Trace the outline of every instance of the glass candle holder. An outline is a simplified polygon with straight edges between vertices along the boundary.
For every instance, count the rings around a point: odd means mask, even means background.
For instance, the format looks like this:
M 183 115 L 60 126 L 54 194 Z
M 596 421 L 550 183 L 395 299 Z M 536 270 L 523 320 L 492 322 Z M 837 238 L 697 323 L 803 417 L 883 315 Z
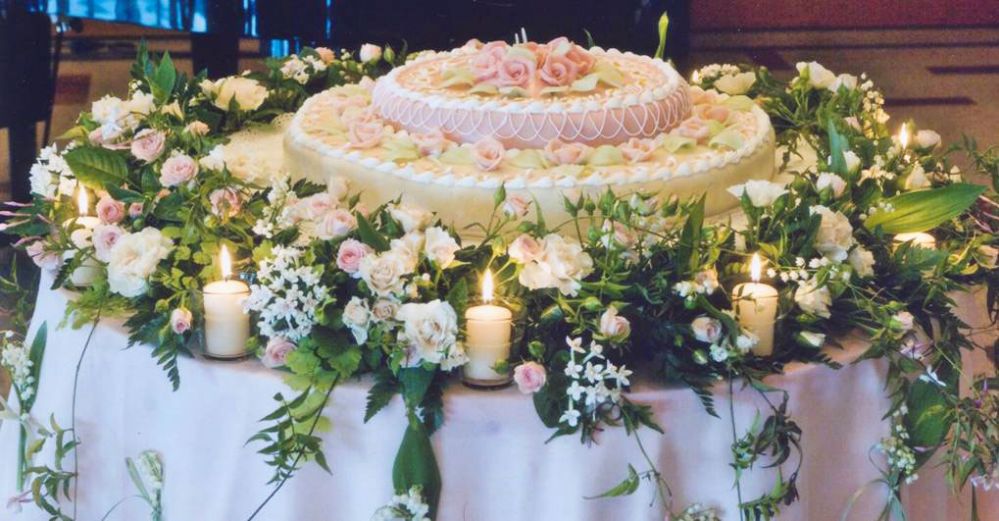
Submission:
M 247 342 L 250 336 L 250 318 L 243 308 L 243 303 L 250 295 L 250 288 L 244 281 L 231 279 L 209 283 L 201 290 L 204 313 L 204 322 L 202 343 L 206 357 L 224 360 L 240 359 L 248 355 Z

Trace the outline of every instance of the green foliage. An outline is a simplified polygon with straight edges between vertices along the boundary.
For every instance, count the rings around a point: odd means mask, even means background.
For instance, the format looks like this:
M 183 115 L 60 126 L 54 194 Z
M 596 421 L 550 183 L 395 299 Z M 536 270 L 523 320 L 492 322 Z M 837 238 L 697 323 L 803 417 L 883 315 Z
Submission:
M 892 212 L 878 211 L 865 220 L 864 224 L 867 229 L 872 230 L 879 228 L 886 233 L 892 234 L 927 231 L 963 214 L 984 191 L 986 187 L 970 184 L 951 184 L 946 186 L 930 190 L 907 192 L 886 200 L 893 208 Z

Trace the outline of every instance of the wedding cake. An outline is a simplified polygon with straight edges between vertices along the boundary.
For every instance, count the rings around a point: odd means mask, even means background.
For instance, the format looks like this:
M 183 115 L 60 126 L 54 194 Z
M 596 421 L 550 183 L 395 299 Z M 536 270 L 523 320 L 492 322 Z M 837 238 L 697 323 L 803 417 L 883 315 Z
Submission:
M 564 220 L 563 197 L 612 190 L 618 193 L 642 192 L 683 197 L 707 195 L 707 214 L 719 214 L 739 204 L 725 189 L 749 179 L 769 179 L 774 173 L 774 137 L 768 116 L 748 98 L 692 88 L 667 62 L 626 52 L 581 47 L 562 37 L 546 44 L 493 42 L 486 44 L 474 42 L 447 52 L 424 52 L 378 80 L 332 88 L 308 99 L 292 120 L 285 135 L 285 164 L 291 174 L 319 181 L 335 176 L 346 179 L 368 205 L 378 205 L 401 196 L 404 201 L 437 212 L 445 222 L 461 227 L 469 223 L 488 223 L 497 190 L 503 185 L 508 195 L 536 201 L 551 225 Z

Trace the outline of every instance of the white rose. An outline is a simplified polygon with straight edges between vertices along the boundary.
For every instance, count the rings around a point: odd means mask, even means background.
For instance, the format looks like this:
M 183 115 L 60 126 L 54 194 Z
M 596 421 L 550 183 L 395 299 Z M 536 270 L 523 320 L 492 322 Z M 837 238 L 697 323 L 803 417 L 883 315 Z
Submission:
M 917 190 L 930 187 L 931 183 L 925 172 L 925 171 L 921 164 L 916 163 L 905 180 L 905 188 L 908 190 Z
M 434 363 L 440 363 L 455 344 L 458 332 L 457 317 L 455 312 L 449 303 L 438 299 L 425 303 L 408 303 L 401 305 L 397 313 L 397 319 L 403 322 L 404 326 L 400 339 L 407 343 L 410 356 L 410 364 L 414 365 L 422 360 Z
M 182 120 L 184 118 L 184 114 L 177 100 L 167 105 L 165 105 L 160 108 L 160 112 L 166 115 L 170 115 Z
M 418 207 L 406 205 L 391 205 L 388 209 L 391 217 L 400 223 L 403 227 L 404 231 L 409 232 L 425 227 L 430 221 L 432 217 L 431 213 Z
M 706 316 L 699 316 L 692 321 L 691 326 L 695 338 L 699 341 L 711 344 L 718 342 L 722 336 L 723 332 L 722 324 L 719 320 Z
M 846 165 L 847 171 L 851 173 L 854 173 L 858 171 L 861 165 L 861 160 L 859 156 L 852 151 L 848 150 L 844 152 L 844 157 Z
M 103 125 L 111 126 L 117 125 L 118 121 L 126 115 L 127 111 L 125 107 L 125 102 L 119 98 L 110 95 L 106 95 L 93 103 L 91 109 L 91 116 L 94 121 Z
M 418 232 L 410 232 L 399 238 L 390 240 L 390 252 L 398 256 L 404 260 L 407 271 L 411 272 L 415 269 L 419 261 L 420 253 L 424 250 L 425 238 L 424 233 Z
M 849 90 L 855 90 L 858 84 L 858 78 L 854 75 L 843 73 L 836 77 L 835 81 L 828 87 L 832 92 L 837 92 L 841 86 Z
M 543 245 L 533 237 L 526 234 L 521 234 L 512 242 L 508 248 L 508 254 L 512 260 L 520 264 L 524 264 L 540 258 L 543 253 Z
M 925 130 L 919 130 L 914 137 L 914 142 L 919 149 L 930 149 L 934 148 L 940 144 L 941 140 L 940 134 L 932 130 L 927 129 Z
M 752 180 L 743 184 L 731 186 L 727 191 L 739 199 L 745 194 L 749 197 L 751 203 L 754 207 L 761 208 L 770 206 L 781 196 L 789 192 L 784 185 L 764 180 Z
M 409 273 L 406 260 L 398 254 L 390 251 L 377 255 L 367 255 L 361 260 L 358 271 L 360 277 L 367 285 L 372 292 L 381 296 L 390 296 L 394 294 L 401 294 L 404 290 L 405 282 L 402 278 Z
M 131 99 L 125 103 L 125 108 L 129 114 L 149 115 L 155 107 L 155 100 L 153 94 L 137 91 L 132 94 Z M 176 110 L 180 112 L 179 105 Z M 182 115 L 177 117 L 183 117 Z
M 869 277 L 874 275 L 874 268 L 875 260 L 873 254 L 861 246 L 857 246 L 849 253 L 848 261 L 857 275 L 862 278 Z
M 239 111 L 250 111 L 258 109 L 263 103 L 269 94 L 267 89 L 255 80 L 239 76 L 233 76 L 220 79 L 216 83 L 217 92 L 213 102 L 216 107 L 225 111 L 229 110 L 230 104 L 234 99 Z
M 366 43 L 360 47 L 359 56 L 361 62 L 370 62 L 379 60 L 382 56 L 382 48 L 376 44 Z
M 828 288 L 824 286 L 819 287 L 813 279 L 802 283 L 796 290 L 794 295 L 794 299 L 797 305 L 805 312 L 816 315 L 820 317 L 827 318 L 831 316 L 829 308 L 832 302 L 831 294 Z
M 55 177 L 50 170 L 43 165 L 36 163 L 30 169 L 29 173 L 30 177 L 30 184 L 32 193 L 39 195 L 45 198 L 54 198 L 56 194 L 56 190 Z
M 371 312 L 366 301 L 355 296 L 347 304 L 344 308 L 342 319 L 345 325 L 347 325 L 354 337 L 357 344 L 362 345 L 367 341 L 368 335 L 368 325 L 371 320 Z
M 828 172 L 824 172 L 819 174 L 816 180 L 816 189 L 821 192 L 826 189 L 830 189 L 834 197 L 839 197 L 844 193 L 846 186 L 846 181 L 838 175 Z
M 742 95 L 749 91 L 751 87 L 755 84 L 756 78 L 755 73 L 750 71 L 736 74 L 730 74 L 721 76 L 715 81 L 714 86 L 717 90 L 730 95 Z
M 209 153 L 209 154 L 199 159 L 198 163 L 201 168 L 212 171 L 222 171 L 226 168 L 224 153 L 224 147 L 221 145 L 216 145 Z
M 810 207 L 811 214 L 817 214 L 821 216 L 821 222 L 814 240 L 814 247 L 830 260 L 841 262 L 846 260 L 848 256 L 848 251 L 854 243 L 853 230 L 848 218 L 842 213 L 820 205 Z
M 818 63 L 814 62 L 798 62 L 795 67 L 801 76 L 808 75 L 808 80 L 811 86 L 817 89 L 827 89 L 832 86 L 836 79 L 835 74 Z
M 165 237 L 158 229 L 150 227 L 135 233 L 127 234 L 119 238 L 112 248 L 108 257 L 108 279 L 111 290 L 126 297 L 137 297 L 147 290 L 147 279 L 156 269 L 159 263 L 168 256 L 173 246 L 169 238 Z
M 615 307 L 611 306 L 601 315 L 599 323 L 599 330 L 602 335 L 608 338 L 618 341 L 626 339 L 630 334 L 631 330 L 629 321 L 624 317 L 619 315 L 618 311 Z
M 427 228 L 425 235 L 424 249 L 426 257 L 440 267 L 445 268 L 453 262 L 455 258 L 455 253 L 461 248 L 454 239 L 445 229 L 438 227 Z
M 525 265 L 519 276 L 520 283 L 531 289 L 549 288 L 555 287 L 565 296 L 575 296 L 581 286 L 581 280 L 590 274 L 593 269 L 593 262 L 591 257 L 584 251 L 579 243 L 567 240 L 555 233 L 546 236 L 542 241 L 543 252 L 540 258 Z

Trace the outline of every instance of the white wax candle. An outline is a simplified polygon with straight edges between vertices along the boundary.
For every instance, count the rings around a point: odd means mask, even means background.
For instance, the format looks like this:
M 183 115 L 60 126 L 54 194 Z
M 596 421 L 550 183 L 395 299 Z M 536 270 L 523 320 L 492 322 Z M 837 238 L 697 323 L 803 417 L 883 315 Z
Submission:
M 89 287 L 95 282 L 100 273 L 100 267 L 96 260 L 92 257 L 88 257 L 83 260 L 82 264 L 71 273 L 69 278 L 71 283 L 77 287 Z M 67 226 L 74 222 L 79 227 L 73 232 L 79 234 L 85 234 L 87 243 L 89 243 L 92 234 L 92 230 L 102 222 L 97 217 L 82 215 L 74 220 L 66 223 Z M 70 250 L 63 253 L 63 259 L 67 261 L 75 256 L 75 251 Z
M 512 327 L 512 311 L 504 307 L 488 304 L 470 307 L 465 313 L 466 323 L 466 338 L 465 347 L 469 361 L 463 368 L 464 375 L 467 379 L 481 381 L 505 381 L 509 379 L 509 375 L 497 373 L 493 368 L 497 362 L 509 359 Z
M 733 292 L 734 307 L 739 323 L 746 329 L 758 336 L 759 342 L 752 349 L 753 353 L 759 356 L 770 356 L 773 352 L 774 330 L 778 307 L 778 293 L 776 288 L 767 284 L 756 282 L 738 284 Z
M 237 280 L 225 280 L 209 283 L 204 287 L 205 337 L 205 352 L 210 356 L 220 358 L 237 358 L 246 354 L 246 344 L 250 334 L 250 325 L 249 316 L 244 312 L 243 303 L 249 294 L 249 288 L 244 282 Z
M 913 232 L 911 233 L 902 233 L 895 235 L 894 242 L 898 245 L 900 245 L 911 241 L 915 247 L 920 247 L 926 249 L 936 249 L 936 242 L 934 237 L 928 233 L 920 232 Z

